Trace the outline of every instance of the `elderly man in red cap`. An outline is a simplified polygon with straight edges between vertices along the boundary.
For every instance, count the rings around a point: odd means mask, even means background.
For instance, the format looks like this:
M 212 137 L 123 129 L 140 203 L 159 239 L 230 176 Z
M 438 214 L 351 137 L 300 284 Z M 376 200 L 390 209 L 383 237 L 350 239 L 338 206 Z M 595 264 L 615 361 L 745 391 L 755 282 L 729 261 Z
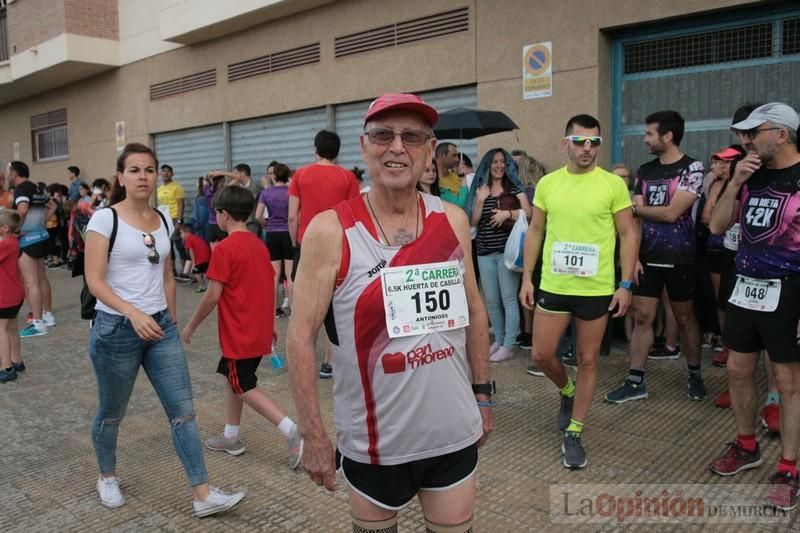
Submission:
M 397 512 L 418 495 L 429 532 L 471 532 L 476 496 L 477 449 L 492 431 L 491 398 L 495 388 L 489 378 L 487 317 L 472 269 L 469 224 L 462 209 L 416 190 L 416 185 L 430 161 L 437 142 L 431 129 L 439 117 L 435 109 L 413 94 L 386 94 L 376 99 L 368 109 L 360 142 L 362 156 L 373 182 L 372 190 L 317 216 L 306 230 L 295 288 L 297 295 L 287 339 L 291 382 L 305 447 L 301 464 L 315 482 L 333 491 L 337 469 L 347 480 L 354 532 L 397 531 Z M 333 395 L 337 439 L 336 454 L 322 423 L 317 392 L 314 359 L 315 338 L 324 321 L 333 345 L 334 380 Z

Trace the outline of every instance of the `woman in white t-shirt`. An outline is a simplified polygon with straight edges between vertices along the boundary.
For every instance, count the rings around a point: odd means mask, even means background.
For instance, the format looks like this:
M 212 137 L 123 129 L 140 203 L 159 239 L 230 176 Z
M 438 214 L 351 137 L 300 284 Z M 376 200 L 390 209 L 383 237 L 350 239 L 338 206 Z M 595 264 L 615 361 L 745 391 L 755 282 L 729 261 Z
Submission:
M 152 149 L 142 144 L 128 144 L 117 160 L 117 178 L 111 197 L 112 208 L 99 210 L 93 215 L 87 227 L 85 262 L 86 279 L 91 293 L 97 298 L 96 315 L 89 339 L 89 353 L 97 379 L 99 404 L 92 428 L 92 438 L 100 472 L 97 488 L 101 503 L 107 507 L 120 507 L 124 502 L 116 472 L 116 449 L 119 426 L 124 415 L 140 366 L 144 369 L 160 399 L 171 428 L 175 450 L 184 467 L 192 489 L 194 514 L 201 517 L 230 509 L 245 497 L 243 492 L 228 494 L 209 486 L 200 437 L 193 406 L 191 384 L 185 355 L 176 325 L 176 293 L 169 250 L 173 224 L 148 204 L 157 184 L 158 162 Z

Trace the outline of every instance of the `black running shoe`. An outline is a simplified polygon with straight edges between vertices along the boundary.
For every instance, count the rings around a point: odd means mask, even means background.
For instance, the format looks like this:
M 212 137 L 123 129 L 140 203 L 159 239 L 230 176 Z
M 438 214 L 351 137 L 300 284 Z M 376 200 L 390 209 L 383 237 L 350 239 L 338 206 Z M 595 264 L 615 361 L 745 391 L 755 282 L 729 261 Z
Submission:
M 655 360 L 669 360 L 678 359 L 681 354 L 679 345 L 673 349 L 669 349 L 666 345 L 657 345 L 652 348 L 648 354 L 648 359 Z
M 706 391 L 702 377 L 694 374 L 689 374 L 688 381 L 687 385 L 688 391 L 687 395 L 689 399 L 694 400 L 703 400 L 706 396 Z
M 565 431 L 569 425 L 572 414 L 574 401 L 574 397 L 567 397 L 563 395 L 560 395 L 560 408 L 558 414 L 557 421 L 558 431 Z
M 562 452 L 563 456 L 562 463 L 565 468 L 572 469 L 580 469 L 586 467 L 588 463 L 585 451 L 582 445 L 580 435 L 573 433 L 566 433 L 562 445 Z

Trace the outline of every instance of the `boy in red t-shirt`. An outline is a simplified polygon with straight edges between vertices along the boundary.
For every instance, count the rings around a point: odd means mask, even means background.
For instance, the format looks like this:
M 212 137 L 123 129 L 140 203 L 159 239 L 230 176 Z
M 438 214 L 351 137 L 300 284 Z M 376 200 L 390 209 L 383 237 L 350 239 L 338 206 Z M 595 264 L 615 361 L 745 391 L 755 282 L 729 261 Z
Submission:
M 209 245 L 206 241 L 194 234 L 194 228 L 189 224 L 181 226 L 181 236 L 185 250 L 188 252 L 193 266 L 192 273 L 197 283 L 196 293 L 201 293 L 206 291 L 207 287 L 206 273 L 208 269 L 211 256 L 211 250 Z
M 18 372 L 24 371 L 26 367 L 22 361 L 20 341 L 17 324 L 17 316 L 25 297 L 24 287 L 22 283 L 18 266 L 18 259 L 20 255 L 20 247 L 17 239 L 14 235 L 19 228 L 21 219 L 16 211 L 0 207 L 0 383 L 15 380 Z
M 274 273 L 267 248 L 261 240 L 247 229 L 246 221 L 255 206 L 255 198 L 247 189 L 229 185 L 221 191 L 215 202 L 218 226 L 229 235 L 215 247 L 207 273 L 208 288 L 189 322 L 182 331 L 182 339 L 188 344 L 197 327 L 218 304 L 218 328 L 222 355 L 216 372 L 226 376 L 228 384 L 225 393 L 226 422 L 223 434 L 208 438 L 206 447 L 215 451 L 224 451 L 232 455 L 239 455 L 246 450 L 238 434 L 244 402 L 279 428 L 287 440 L 290 451 L 289 467 L 293 469 L 299 465 L 303 448 L 303 441 L 296 425 L 257 385 L 256 370 L 263 356 L 271 353 L 274 334 Z

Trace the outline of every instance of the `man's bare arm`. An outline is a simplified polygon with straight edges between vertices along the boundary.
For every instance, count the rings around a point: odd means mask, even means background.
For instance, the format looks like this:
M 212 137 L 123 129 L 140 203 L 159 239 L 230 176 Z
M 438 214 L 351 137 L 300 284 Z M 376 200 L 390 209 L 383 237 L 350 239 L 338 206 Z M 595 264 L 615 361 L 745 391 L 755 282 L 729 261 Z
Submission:
M 673 223 L 679 219 L 686 211 L 690 209 L 699 196 L 691 192 L 683 190 L 678 190 L 667 206 L 654 206 L 636 205 L 636 215 L 644 219 L 656 222 L 667 223 Z
M 306 441 L 303 456 L 303 468 L 315 482 L 331 490 L 335 489 L 335 470 L 333 460 L 333 449 L 322 422 L 317 386 L 316 355 L 315 349 L 317 336 L 331 302 L 341 258 L 343 231 L 334 211 L 326 211 L 315 217 L 304 236 L 303 255 L 299 264 L 294 286 L 297 294 L 302 294 L 304 298 L 297 298 L 294 304 L 287 334 L 287 349 L 290 383 L 297 411 L 300 431 Z
M 288 217 L 288 228 L 292 244 L 296 247 L 299 245 L 298 240 L 299 215 L 300 201 L 299 197 L 291 195 L 289 196 Z
M 466 329 L 466 344 L 467 356 L 473 383 L 486 383 L 490 381 L 488 316 L 484 303 L 478 288 L 471 258 L 471 238 L 469 222 L 463 209 L 452 204 L 444 203 L 446 215 L 461 245 L 464 255 L 464 263 L 465 269 L 464 284 L 467 300 L 470 325 Z M 490 408 L 481 407 L 484 434 L 478 444 L 482 445 L 493 429 L 493 420 Z M 491 401 L 490 397 L 486 395 L 477 395 L 477 399 L 481 401 Z

